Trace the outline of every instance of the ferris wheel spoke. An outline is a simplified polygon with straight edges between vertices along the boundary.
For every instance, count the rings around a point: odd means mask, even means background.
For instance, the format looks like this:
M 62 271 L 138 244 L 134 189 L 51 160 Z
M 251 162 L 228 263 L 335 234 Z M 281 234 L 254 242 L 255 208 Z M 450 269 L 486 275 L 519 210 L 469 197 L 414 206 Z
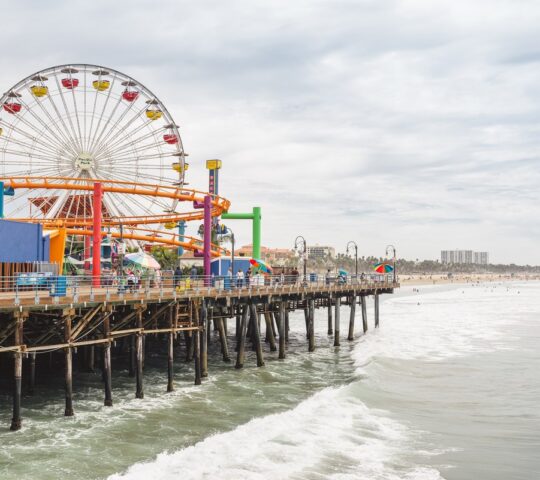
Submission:
M 64 138 L 61 131 L 58 128 L 53 119 L 48 115 L 52 125 L 54 125 L 60 134 L 61 140 L 59 139 L 58 134 L 54 132 L 50 126 L 28 106 L 25 102 L 21 100 L 21 103 L 34 119 L 42 125 L 44 129 L 48 131 L 52 135 L 47 137 L 51 143 L 55 144 L 59 150 L 65 150 L 66 146 L 69 145 L 69 141 Z M 25 124 L 31 131 L 35 130 L 35 126 L 30 122 L 26 119 L 24 115 L 22 115 L 16 119 Z M 40 101 L 36 103 L 48 114 L 42 105 Z M 62 141 L 66 141 L 66 144 L 62 143 Z
M 115 145 L 119 143 L 119 141 L 114 141 L 108 146 L 105 142 L 109 140 L 110 136 L 114 134 L 118 126 L 123 119 L 123 117 L 118 119 L 118 120 L 109 131 L 105 138 L 101 142 L 94 150 L 94 154 L 97 155 L 106 147 L 109 148 L 114 148 Z M 146 106 L 137 111 L 133 117 L 131 117 L 122 127 L 125 132 L 135 121 L 141 117 L 142 113 L 146 110 Z M 127 114 L 130 110 L 126 110 L 123 114 Z M 148 125 L 149 121 L 147 123 L 145 120 L 143 125 Z
M 74 154 L 77 155 L 80 150 L 80 147 L 76 139 L 76 135 L 73 128 L 73 136 L 70 132 L 56 104 L 54 100 L 53 95 L 48 95 L 46 97 L 53 108 L 64 130 L 65 135 L 69 138 L 69 143 L 72 147 Z M 71 125 L 73 126 L 70 118 L 69 113 L 67 113 L 68 119 Z M 65 106 L 65 102 L 62 93 L 62 100 Z M 47 110 L 47 114 L 50 118 L 51 116 Z M 53 121 L 51 117 L 52 122 Z
M 158 182 L 162 182 L 164 178 L 162 175 L 156 175 L 146 172 L 140 172 L 138 168 L 137 170 L 130 169 L 126 167 L 122 169 L 109 169 L 105 170 L 109 176 L 113 176 L 117 173 L 125 175 L 134 175 L 138 178 L 144 178 L 145 181 L 152 180 Z
M 99 131 L 105 112 L 107 106 L 117 78 L 116 74 L 114 74 L 113 79 L 110 86 L 107 91 L 107 93 L 101 113 L 98 118 L 98 123 L 95 130 L 93 136 L 90 131 L 91 137 L 89 144 L 89 150 L 91 151 L 94 144 L 97 133 Z M 99 95 L 99 93 L 96 89 L 96 99 Z
M 106 122 L 101 129 L 101 130 L 97 138 L 94 138 L 92 142 L 89 146 L 89 152 L 93 155 L 96 145 L 98 145 L 111 120 L 119 106 L 122 102 L 122 96 L 118 97 L 117 101 L 112 110 Z M 97 130 L 96 133 L 97 135 Z
M 18 129 L 12 131 L 19 134 L 17 137 L 12 136 L 6 137 L 0 137 L 0 141 L 4 143 L 7 146 L 11 142 L 27 149 L 30 154 L 35 150 L 43 155 L 48 156 L 55 159 L 60 158 L 69 159 L 62 152 L 62 150 L 57 150 L 55 147 L 49 146 L 45 143 L 40 143 L 37 137 L 33 137 L 29 134 L 16 127 Z M 39 146 L 35 144 L 39 142 Z M 26 138 L 19 138 L 24 137 Z
M 48 138 L 44 136 L 35 136 L 28 132 L 22 128 L 18 127 L 15 123 L 9 123 L 0 121 L 0 124 L 4 124 L 7 128 L 20 135 L 23 136 L 33 142 L 38 143 L 48 151 L 57 149 L 56 145 L 52 144 L 45 140 L 42 140 Z M 5 137 L 0 137 L 0 140 L 7 138 Z
M 21 101 L 29 113 L 49 131 L 60 147 L 65 149 L 65 145 L 69 145 L 71 148 L 71 139 L 68 132 L 61 129 L 58 124 L 47 109 L 44 106 L 42 101 L 36 98 L 34 103 L 39 106 L 44 115 L 48 118 L 50 124 L 47 124 L 40 116 L 36 114 L 31 106 Z M 27 84 L 26 89 L 31 95 L 31 91 Z M 26 121 L 26 124 L 33 128 L 33 126 Z M 56 134 L 50 126 L 54 127 L 57 133 Z M 51 96 L 50 94 L 46 96 L 51 100 Z M 24 115 L 20 120 L 24 121 Z M 77 150 L 72 149 L 74 154 Z M 61 116 L 57 113 L 58 117 Z
M 6 148 L 0 148 L 0 152 L 3 152 L 11 155 L 20 156 L 26 158 L 38 158 L 38 159 L 56 163 L 59 158 L 48 155 L 38 153 L 34 153 L 30 151 L 23 151 L 13 150 Z M 19 145 L 19 142 L 12 140 L 12 143 Z M 20 166 L 23 162 L 19 162 Z
M 172 157 L 172 154 L 168 153 L 153 153 L 143 154 L 147 151 L 150 152 L 150 149 L 146 148 L 146 149 L 138 151 L 131 152 L 130 156 L 115 157 L 111 157 L 112 165 L 119 165 L 133 163 L 135 160 L 140 161 L 148 162 L 152 160 L 164 159 Z
M 146 134 L 137 137 L 133 137 L 134 134 L 126 133 L 124 137 L 125 142 L 104 152 L 107 156 L 113 156 L 137 144 L 148 140 L 155 137 L 158 132 L 156 131 L 152 131 Z M 156 142 L 149 145 L 153 148 L 156 148 Z
M 74 109 L 76 116 L 76 120 L 78 132 L 79 136 L 78 136 L 81 147 L 81 151 L 83 149 L 84 145 L 84 137 L 82 134 L 80 122 L 79 117 L 79 108 L 78 110 L 74 89 L 71 89 L 73 105 L 74 105 Z M 62 88 L 58 79 L 58 76 L 55 76 L 55 80 L 57 85 L 57 89 L 61 92 L 62 92 Z
M 72 120 L 72 115 L 68 107 L 66 100 L 64 96 L 63 91 L 58 82 L 58 77 L 55 77 L 57 85 L 58 85 L 58 89 L 63 106 L 66 113 L 66 116 L 72 131 L 73 137 L 80 151 L 82 151 L 82 141 L 80 133 L 80 127 L 79 130 L 79 137 L 76 132 L 74 124 Z M 74 112 L 77 114 L 77 111 Z M 77 121 L 78 123 L 78 116 Z

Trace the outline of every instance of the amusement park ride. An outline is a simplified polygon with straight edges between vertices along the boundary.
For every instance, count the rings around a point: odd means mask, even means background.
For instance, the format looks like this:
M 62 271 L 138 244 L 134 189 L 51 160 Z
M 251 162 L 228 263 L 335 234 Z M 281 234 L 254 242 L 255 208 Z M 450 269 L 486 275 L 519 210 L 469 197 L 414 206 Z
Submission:
M 101 260 L 101 239 L 105 236 L 129 245 L 158 244 L 178 247 L 180 253 L 189 249 L 205 257 L 205 274 L 209 269 L 210 258 L 226 252 L 218 244 L 210 244 L 210 234 L 202 239 L 185 235 L 186 222 L 204 220 L 205 226 L 217 225 L 217 219 L 229 210 L 230 202 L 217 194 L 217 177 L 221 162 L 215 159 L 206 163 L 210 173 L 210 190 L 206 192 L 185 188 L 185 176 L 188 166 L 178 127 L 162 102 L 140 82 L 116 70 L 94 65 L 72 64 L 48 68 L 23 79 L 6 92 L 0 99 L 0 183 L 0 215 L 12 220 L 42 224 L 43 228 L 53 232 L 51 243 L 51 260 L 62 264 L 65 255 L 70 255 L 77 246 L 84 244 L 84 255 L 88 257 L 91 237 L 93 245 L 92 274 L 99 277 Z M 251 217 L 256 225 L 260 245 L 260 211 Z

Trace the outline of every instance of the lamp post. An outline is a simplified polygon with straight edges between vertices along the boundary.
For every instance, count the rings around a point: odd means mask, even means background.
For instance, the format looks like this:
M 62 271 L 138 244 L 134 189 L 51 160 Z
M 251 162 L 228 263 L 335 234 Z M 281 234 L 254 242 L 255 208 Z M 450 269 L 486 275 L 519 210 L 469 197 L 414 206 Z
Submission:
M 298 242 L 300 239 L 303 243 L 303 272 L 304 282 L 307 282 L 307 244 L 305 239 L 303 236 L 299 235 L 295 240 L 295 250 L 298 250 Z
M 358 247 L 355 241 L 349 241 L 347 244 L 346 249 L 346 253 L 348 256 L 349 252 L 349 248 L 351 245 L 354 246 L 355 254 L 355 278 L 357 283 L 358 281 Z
M 393 271 L 394 269 L 393 276 L 393 281 L 395 284 L 396 280 L 396 250 L 394 246 L 392 245 L 387 245 L 386 250 L 386 254 L 388 257 L 389 251 L 389 249 L 392 249 L 393 253 Z

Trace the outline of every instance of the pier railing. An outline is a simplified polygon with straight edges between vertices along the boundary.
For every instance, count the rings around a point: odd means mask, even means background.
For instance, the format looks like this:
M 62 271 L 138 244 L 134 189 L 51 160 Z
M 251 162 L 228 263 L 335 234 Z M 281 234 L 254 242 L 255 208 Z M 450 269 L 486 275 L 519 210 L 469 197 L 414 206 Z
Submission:
M 109 274 L 100 276 L 78 275 L 58 276 L 41 272 L 37 272 L 8 277 L 0 277 L 0 304 L 12 303 L 18 306 L 23 300 L 25 304 L 58 303 L 101 300 L 132 300 L 146 298 L 175 298 L 179 296 L 212 295 L 234 295 L 284 293 L 299 291 L 330 290 L 341 290 L 354 286 L 358 288 L 391 288 L 395 285 L 393 275 L 365 274 L 357 276 L 341 276 L 309 274 L 306 279 L 301 275 L 254 275 L 242 278 L 227 276 L 177 276 L 173 274 L 131 275 L 123 275 Z

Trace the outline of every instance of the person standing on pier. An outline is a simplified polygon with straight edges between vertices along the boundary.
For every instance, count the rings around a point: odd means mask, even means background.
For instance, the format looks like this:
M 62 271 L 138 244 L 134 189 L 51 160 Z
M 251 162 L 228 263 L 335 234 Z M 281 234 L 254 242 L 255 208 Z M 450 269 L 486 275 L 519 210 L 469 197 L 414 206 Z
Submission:
M 181 279 L 182 273 L 182 271 L 179 265 L 178 265 L 175 270 L 174 273 L 174 287 L 176 288 L 179 284 Z
M 237 287 L 240 288 L 242 288 L 244 279 L 244 274 L 243 270 L 239 269 L 236 276 L 237 283 Z

